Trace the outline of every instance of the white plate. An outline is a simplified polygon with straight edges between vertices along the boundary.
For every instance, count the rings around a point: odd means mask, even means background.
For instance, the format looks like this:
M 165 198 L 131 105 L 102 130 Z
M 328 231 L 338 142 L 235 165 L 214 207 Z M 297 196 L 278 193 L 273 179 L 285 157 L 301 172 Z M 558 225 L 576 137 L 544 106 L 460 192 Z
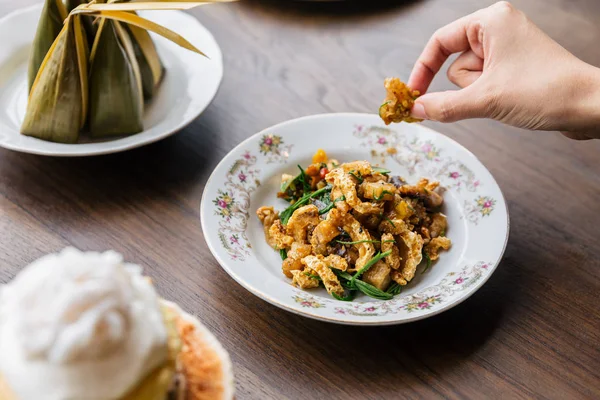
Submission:
M 27 69 L 28 55 L 35 33 L 42 6 L 36 5 L 10 14 L 0 20 L 0 105 L 0 146 L 17 151 L 36 154 L 58 156 L 87 156 L 113 153 L 127 150 L 158 141 L 182 129 L 200 115 L 211 102 L 216 94 L 223 75 L 223 67 L 221 50 L 209 31 L 200 24 L 194 17 L 179 11 L 147 12 L 140 14 L 145 17 L 179 33 L 208 55 L 210 60 L 182 48 L 161 37 L 153 35 L 167 72 L 157 95 L 146 109 L 144 120 L 145 130 L 138 134 L 122 138 L 76 144 L 62 144 L 49 142 L 21 135 L 19 131 L 25 115 L 27 100 Z
M 490 173 L 473 154 L 449 138 L 418 124 L 399 124 L 387 129 L 377 116 L 364 114 L 327 114 L 302 118 L 277 125 L 251 137 L 229 153 L 217 167 L 206 185 L 201 206 L 201 218 L 204 235 L 210 249 L 217 260 L 234 279 L 254 294 L 279 307 L 307 317 L 344 324 L 369 325 L 399 324 L 425 318 L 451 308 L 469 297 L 487 281 L 500 261 L 508 239 L 509 221 L 506 205 L 500 189 Z M 439 180 L 446 190 L 444 212 L 449 217 L 447 235 L 453 242 L 452 250 L 442 253 L 439 260 L 424 274 L 419 267 L 417 274 L 400 295 L 389 301 L 378 301 L 361 295 L 352 302 L 341 302 L 330 297 L 323 288 L 307 291 L 296 289 L 282 273 L 280 255 L 265 243 L 261 224 L 254 212 L 262 205 L 273 205 L 281 211 L 289 205 L 276 197 L 282 173 L 297 174 L 297 164 L 306 166 L 311 163 L 312 156 L 318 148 L 324 149 L 330 157 L 341 161 L 367 160 L 385 167 L 413 182 L 422 176 Z M 397 154 L 390 154 L 389 148 L 397 149 Z

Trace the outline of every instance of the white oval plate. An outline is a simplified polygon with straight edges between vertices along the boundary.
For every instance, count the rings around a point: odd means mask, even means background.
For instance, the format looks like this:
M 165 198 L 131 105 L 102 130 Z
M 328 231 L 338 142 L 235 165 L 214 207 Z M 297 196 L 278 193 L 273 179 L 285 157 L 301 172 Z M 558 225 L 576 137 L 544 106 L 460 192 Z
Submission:
M 215 97 L 223 75 L 223 66 L 221 50 L 209 31 L 193 17 L 181 11 L 145 12 L 140 14 L 145 17 L 177 32 L 208 55 L 209 59 L 184 49 L 161 37 L 152 34 L 166 69 L 166 75 L 157 95 L 146 108 L 144 120 L 145 130 L 138 134 L 121 138 L 75 144 L 59 144 L 21 135 L 19 131 L 25 115 L 27 100 L 27 69 L 28 55 L 35 33 L 41 9 L 39 4 L 10 14 L 0 20 L 0 104 L 0 146 L 17 151 L 35 154 L 57 156 L 88 156 L 114 153 L 131 149 L 155 142 L 176 133 L 190 123 L 202 113 Z
M 506 205 L 500 189 L 490 173 L 473 154 L 457 143 L 443 135 L 418 124 L 401 124 L 387 128 L 376 115 L 358 114 L 326 114 L 302 118 L 277 125 L 253 136 L 231 151 L 216 168 L 206 186 L 201 205 L 201 218 L 204 235 L 210 249 L 217 260 L 235 280 L 257 296 L 279 307 L 307 317 L 344 324 L 369 325 L 399 324 L 425 318 L 451 308 L 469 297 L 487 281 L 500 261 L 508 239 L 509 221 Z M 360 295 L 352 302 L 337 301 L 329 296 L 323 288 L 307 291 L 296 289 L 282 273 L 279 253 L 270 248 L 265 241 L 261 224 L 254 212 L 262 205 L 274 205 L 280 212 L 290 204 L 276 198 L 282 173 L 297 174 L 297 164 L 307 166 L 318 148 L 324 149 L 330 157 L 341 161 L 370 160 L 413 182 L 424 176 L 438 180 L 445 189 L 444 212 L 448 218 L 447 236 L 454 242 L 451 250 L 443 253 L 427 272 L 422 273 L 424 266 L 419 267 L 417 274 L 400 295 L 389 301 L 379 301 Z M 388 149 L 396 149 L 393 155 Z

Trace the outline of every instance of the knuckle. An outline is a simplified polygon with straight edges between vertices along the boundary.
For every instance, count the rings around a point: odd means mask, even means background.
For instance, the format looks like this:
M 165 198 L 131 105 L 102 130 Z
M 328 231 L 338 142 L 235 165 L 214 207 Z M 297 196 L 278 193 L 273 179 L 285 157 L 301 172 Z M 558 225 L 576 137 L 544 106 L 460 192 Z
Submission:
M 515 9 L 513 5 L 510 2 L 506 1 L 499 1 L 492 6 L 499 12 L 508 14 L 513 12 Z
M 443 34 L 443 32 L 442 28 L 438 28 L 433 34 L 430 39 L 432 43 L 438 43 Z
M 432 38 L 436 39 L 440 37 L 442 35 L 443 31 L 443 27 L 441 28 L 436 29 L 432 36 Z
M 444 28 L 438 28 L 434 33 L 431 38 L 431 43 L 432 43 L 436 44 L 436 46 L 443 54 L 443 55 L 447 57 L 451 55 L 447 50 L 442 43 L 442 39 L 445 35 L 445 31 Z
M 453 83 L 456 84 L 456 79 L 458 78 L 458 74 L 456 68 L 456 67 L 453 63 L 448 69 L 446 73 L 448 80 L 449 80 Z
M 438 121 L 441 122 L 452 122 L 454 119 L 456 115 L 456 109 L 453 102 L 448 100 L 444 100 L 440 105 L 439 108 L 439 112 Z

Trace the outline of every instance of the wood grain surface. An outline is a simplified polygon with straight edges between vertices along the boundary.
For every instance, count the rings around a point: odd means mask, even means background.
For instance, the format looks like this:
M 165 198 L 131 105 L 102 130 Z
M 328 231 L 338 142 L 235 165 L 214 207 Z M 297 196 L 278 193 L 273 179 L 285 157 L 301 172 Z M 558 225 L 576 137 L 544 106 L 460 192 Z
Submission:
M 199 317 L 214 331 L 231 354 L 235 366 L 238 399 L 553 398 L 572 399 L 600 397 L 600 142 L 573 142 L 556 133 L 526 132 L 481 119 L 448 125 L 426 123 L 466 146 L 490 169 L 503 190 L 509 205 L 512 227 L 505 258 L 488 283 L 465 303 L 436 317 L 407 325 L 377 328 L 344 327 L 306 319 L 281 310 L 255 297 L 229 278 L 212 257 L 204 241 L 198 214 L 202 190 L 215 165 L 240 141 L 272 124 L 309 114 L 346 111 L 375 112 L 384 94 L 382 83 L 386 76 L 408 77 L 412 65 L 432 32 L 448 22 L 494 2 L 490 0 L 439 0 L 314 4 L 279 0 L 270 2 L 246 1 L 237 4 L 208 6 L 192 12 L 211 30 L 222 47 L 225 59 L 225 81 L 212 106 L 184 131 L 164 141 L 123 154 L 85 159 L 63 159 L 33 156 L 0 150 L 0 282 L 7 282 L 24 266 L 44 254 L 72 245 L 84 250 L 115 249 L 131 261 L 145 266 L 161 294 Z M 596 0 L 516 0 L 512 3 L 523 10 L 557 41 L 584 60 L 600 67 L 600 2 Z M 35 1 L 0 0 L 0 15 Z M 433 90 L 452 88 L 442 73 L 433 84 Z

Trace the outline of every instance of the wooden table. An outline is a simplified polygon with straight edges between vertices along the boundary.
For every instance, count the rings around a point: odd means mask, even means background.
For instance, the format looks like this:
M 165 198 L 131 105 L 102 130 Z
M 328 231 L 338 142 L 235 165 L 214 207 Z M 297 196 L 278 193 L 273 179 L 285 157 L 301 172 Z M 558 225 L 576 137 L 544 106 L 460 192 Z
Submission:
M 130 260 L 144 265 L 163 296 L 176 301 L 202 319 L 215 332 L 231 354 L 236 370 L 238 399 L 521 398 L 600 398 L 600 161 L 600 142 L 574 142 L 554 133 L 528 132 L 481 120 L 445 125 L 427 123 L 471 149 L 492 172 L 506 195 L 513 228 L 504 260 L 488 283 L 464 304 L 433 318 L 403 326 L 368 328 L 338 326 L 306 319 L 281 310 L 257 298 L 238 285 L 219 267 L 205 244 L 198 216 L 200 197 L 208 177 L 221 158 L 243 139 L 277 122 L 314 113 L 350 111 L 375 112 L 383 95 L 382 81 L 387 75 L 407 78 L 413 63 L 434 29 L 494 1 L 464 0 L 394 1 L 387 6 L 311 5 L 280 1 L 270 3 L 250 2 L 201 8 L 193 13 L 214 33 L 225 54 L 225 81 L 211 108 L 180 134 L 151 146 L 117 155 L 84 159 L 62 159 L 33 156 L 0 150 L 0 283 L 10 280 L 21 268 L 42 255 L 70 245 L 87 250 L 116 249 Z M 600 3 L 596 0 L 515 0 L 545 31 L 584 60 L 600 66 Z M 0 0 L 0 15 L 33 0 Z M 451 88 L 443 74 L 435 81 L 434 90 Z

